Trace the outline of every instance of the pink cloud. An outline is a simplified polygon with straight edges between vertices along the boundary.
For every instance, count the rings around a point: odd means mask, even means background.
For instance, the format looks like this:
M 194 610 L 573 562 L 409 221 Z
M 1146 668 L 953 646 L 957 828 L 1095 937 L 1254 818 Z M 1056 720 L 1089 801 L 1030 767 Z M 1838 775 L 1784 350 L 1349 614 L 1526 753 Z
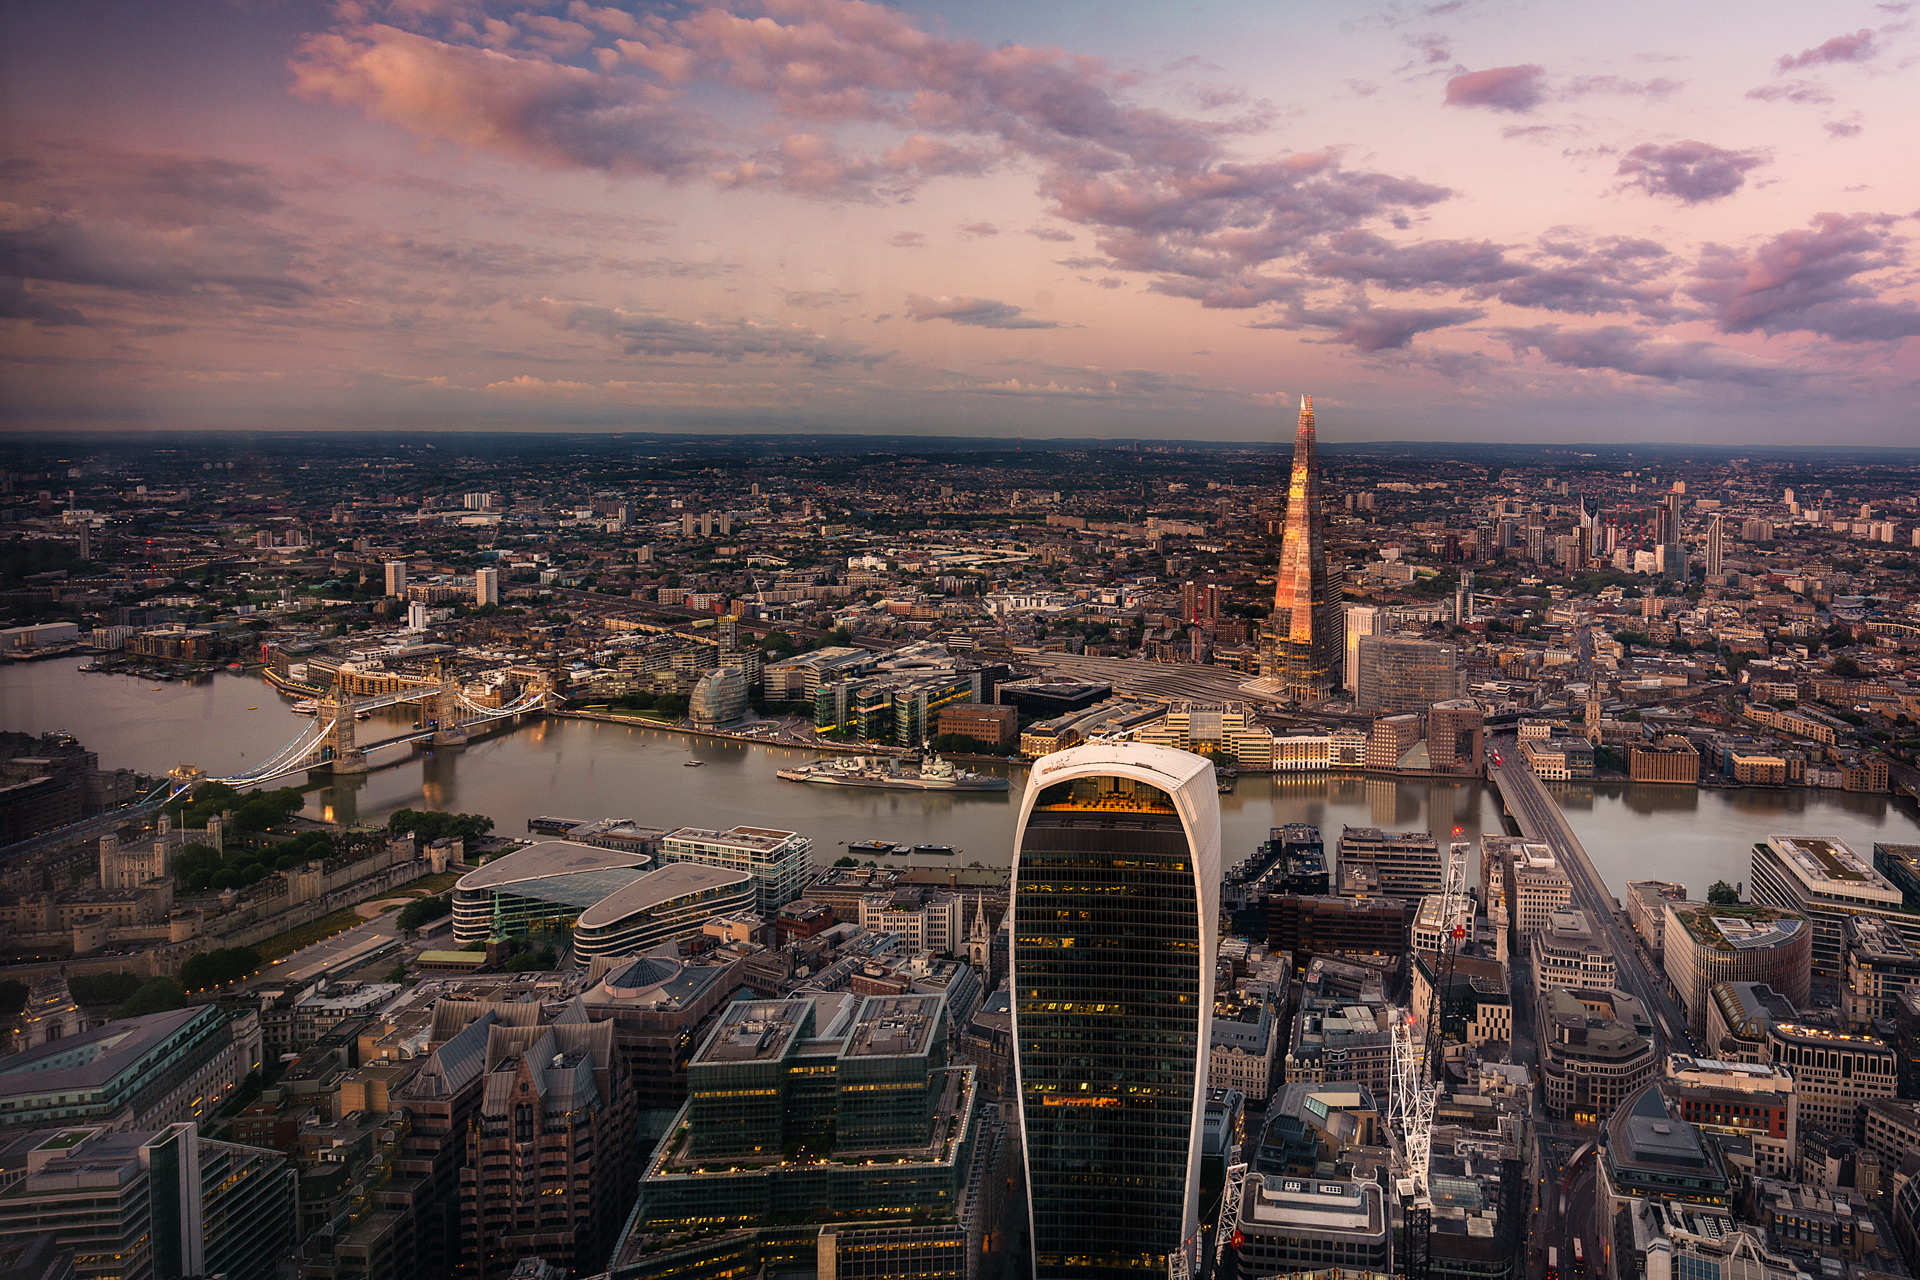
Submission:
M 1545 98 L 1545 69 L 1537 64 L 1526 64 L 1466 73 L 1452 77 L 1446 85 L 1445 100 L 1446 105 L 1476 107 L 1524 113 L 1539 105 Z
M 1798 55 L 1781 55 L 1776 64 L 1778 71 L 1784 72 L 1805 67 L 1835 63 L 1855 63 L 1870 60 L 1878 51 L 1874 33 L 1871 29 L 1863 28 L 1854 32 L 1833 37 L 1819 45 L 1803 50 Z

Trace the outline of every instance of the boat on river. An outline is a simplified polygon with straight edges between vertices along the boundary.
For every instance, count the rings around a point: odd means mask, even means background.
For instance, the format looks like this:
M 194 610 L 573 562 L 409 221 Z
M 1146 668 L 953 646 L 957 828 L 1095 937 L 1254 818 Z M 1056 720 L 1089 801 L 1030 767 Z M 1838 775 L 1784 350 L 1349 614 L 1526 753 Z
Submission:
M 777 770 L 775 775 L 782 779 L 821 785 L 921 790 L 1005 792 L 1009 785 L 1007 778 L 961 770 L 936 754 L 930 753 L 914 761 L 879 757 L 853 756 L 828 757 L 802 766 Z

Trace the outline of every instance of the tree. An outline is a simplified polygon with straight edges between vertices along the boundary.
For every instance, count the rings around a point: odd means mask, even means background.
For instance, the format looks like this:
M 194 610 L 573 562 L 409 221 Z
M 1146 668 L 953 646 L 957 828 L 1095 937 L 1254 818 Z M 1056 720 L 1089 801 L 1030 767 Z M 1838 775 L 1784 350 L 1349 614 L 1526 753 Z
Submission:
M 0 982 L 0 1018 L 12 1018 L 24 1009 L 30 994 L 29 986 L 21 982 L 9 979 Z
M 413 929 L 448 915 L 452 909 L 450 893 L 418 899 L 401 908 L 396 918 L 397 925 L 404 929 Z
M 193 991 L 217 988 L 250 976 L 258 971 L 261 963 L 258 954 L 250 946 L 218 949 L 188 957 L 179 970 L 179 983 L 187 990 Z
M 76 1002 L 82 1005 L 120 1004 L 130 999 L 143 983 L 138 975 L 129 971 L 115 971 L 106 973 L 74 975 L 68 979 L 68 990 Z
M 858 860 L 850 856 L 842 856 L 835 861 L 833 866 L 837 868 L 845 868 L 856 867 L 859 865 Z
M 1856 660 L 1848 655 L 1840 655 L 1834 659 L 1829 668 L 1830 673 L 1838 678 L 1850 679 L 1860 677 L 1862 669 Z
M 138 1017 L 179 1008 L 185 1004 L 185 998 L 178 983 L 173 978 L 163 975 L 147 979 L 114 1013 L 115 1018 Z
M 385 981 L 389 983 L 402 983 L 406 980 L 407 972 L 405 964 L 401 963 L 394 966 L 385 976 Z
M 1740 892 L 1736 887 L 1723 880 L 1717 880 L 1708 890 L 1707 900 L 1711 905 L 1724 906 L 1737 905 L 1740 900 Z

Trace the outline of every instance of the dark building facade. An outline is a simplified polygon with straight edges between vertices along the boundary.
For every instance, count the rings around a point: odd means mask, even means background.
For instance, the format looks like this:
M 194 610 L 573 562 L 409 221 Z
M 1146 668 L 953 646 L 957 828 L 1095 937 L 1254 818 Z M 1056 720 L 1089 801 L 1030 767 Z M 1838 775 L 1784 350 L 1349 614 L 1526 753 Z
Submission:
M 1268 898 L 1268 949 L 1291 951 L 1297 969 L 1307 966 L 1315 955 L 1346 953 L 1393 955 L 1407 952 L 1414 906 L 1395 898 L 1353 899 L 1328 896 L 1281 895 Z
M 1198 1244 L 1198 1198 L 1209 1045 L 1206 1014 L 1212 1007 L 1220 872 L 1218 802 L 1211 766 L 1201 757 L 1163 747 L 1129 743 L 1089 745 L 1057 753 L 1037 767 L 1016 834 L 1013 888 L 1013 1039 L 1025 1137 L 1026 1178 L 1036 1277 L 1117 1277 L 1166 1272 L 1171 1255 Z

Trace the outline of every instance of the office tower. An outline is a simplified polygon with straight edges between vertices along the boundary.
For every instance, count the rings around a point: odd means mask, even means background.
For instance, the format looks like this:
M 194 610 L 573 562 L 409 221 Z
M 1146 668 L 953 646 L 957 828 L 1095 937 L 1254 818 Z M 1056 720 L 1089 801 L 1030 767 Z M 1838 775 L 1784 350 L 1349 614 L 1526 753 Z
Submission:
M 1710 517 L 1707 535 L 1706 550 L 1706 574 L 1710 580 L 1717 580 L 1723 572 L 1723 516 L 1717 512 Z
M 488 1027 L 480 1104 L 466 1135 L 466 1163 L 460 1172 L 463 1273 L 480 1280 L 507 1275 L 519 1258 L 540 1258 L 577 1273 L 601 1272 L 624 1219 L 636 1181 L 636 1111 L 621 1063 L 614 1052 L 614 1024 L 588 1021 L 581 1010 L 577 1020 L 565 1018 L 547 1025 Z
M 1484 769 L 1485 716 L 1479 705 L 1470 698 L 1440 700 L 1433 704 L 1429 713 L 1427 741 L 1432 772 L 1437 775 L 1478 776 Z
M 1374 606 L 1350 605 L 1344 607 L 1344 639 L 1345 657 L 1343 686 L 1350 693 L 1357 693 L 1359 682 L 1359 641 L 1361 637 L 1376 634 L 1383 621 L 1380 610 Z
M 1328 572 L 1324 543 L 1314 415 L 1310 397 L 1302 397 L 1288 497 L 1288 510 L 1262 675 L 1281 682 L 1288 697 L 1299 702 L 1319 701 L 1328 695 L 1339 676 L 1342 648 L 1339 580 Z
M 1424 713 L 1436 702 L 1457 698 L 1460 684 L 1459 653 L 1457 646 L 1410 638 L 1370 635 L 1358 641 L 1358 708 L 1363 714 Z
M 483 568 L 475 572 L 475 603 L 480 606 L 500 604 L 499 583 L 499 570 Z
M 385 582 L 384 593 L 390 597 L 405 597 L 408 581 L 408 566 L 405 560 L 386 561 L 384 567 Z
M 1218 801 L 1211 768 L 1201 756 L 1137 743 L 1096 743 L 1055 753 L 1036 769 L 1016 828 L 1012 899 L 1013 1028 L 1036 1277 L 1116 1277 L 1166 1271 L 1170 1255 L 1196 1244 L 1220 874 Z
M 102 1127 L 66 1127 L 25 1132 L 0 1145 L 8 1183 L 0 1198 L 0 1242 L 45 1238 L 73 1255 L 73 1275 L 79 1280 L 177 1280 L 181 1277 L 225 1275 L 231 1280 L 273 1280 L 282 1256 L 294 1240 L 296 1224 L 295 1170 L 280 1152 L 198 1138 L 193 1123 L 177 1123 L 158 1130 L 115 1131 Z
M 1663 522 L 1665 557 L 1663 567 L 1664 574 L 1671 579 L 1684 582 L 1688 578 L 1687 559 L 1681 532 L 1681 499 L 1685 488 L 1677 483 L 1675 491 L 1667 496 L 1663 504 L 1664 517 Z

